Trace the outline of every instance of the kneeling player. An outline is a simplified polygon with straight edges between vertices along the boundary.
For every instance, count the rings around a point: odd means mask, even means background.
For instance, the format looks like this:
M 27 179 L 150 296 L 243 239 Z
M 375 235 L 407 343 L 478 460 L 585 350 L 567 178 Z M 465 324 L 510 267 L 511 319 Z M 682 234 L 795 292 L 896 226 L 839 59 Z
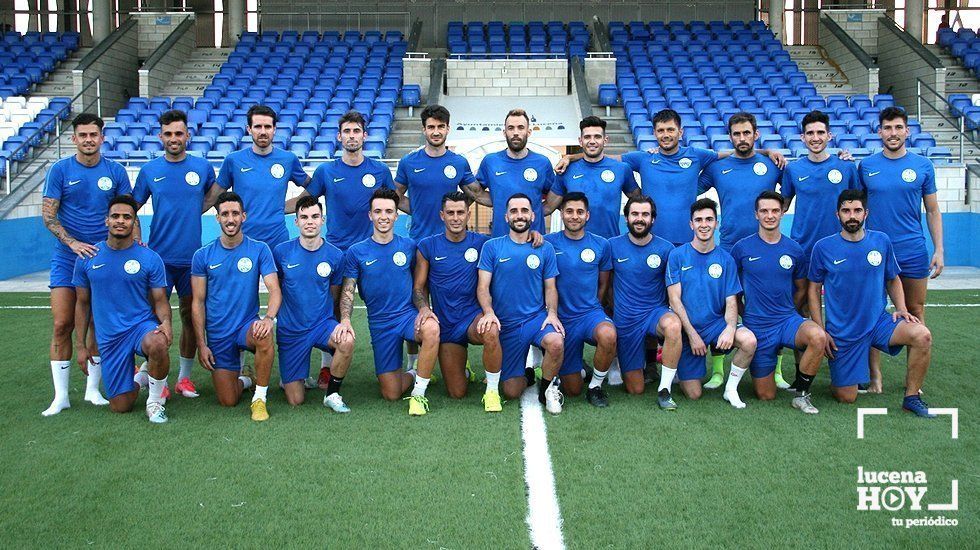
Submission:
M 681 320 L 686 338 L 678 370 L 682 388 L 690 399 L 699 399 L 702 391 L 701 380 L 706 372 L 704 357 L 708 349 L 706 342 L 712 343 L 712 349 L 725 353 L 738 347 L 722 397 L 734 407 L 740 409 L 745 407 L 737 392 L 738 383 L 752 361 L 756 346 L 756 338 L 749 329 L 737 326 L 738 313 L 737 296 L 742 290 L 738 280 L 735 262 L 729 253 L 715 245 L 714 235 L 717 224 L 717 203 L 706 198 L 697 201 L 690 207 L 691 225 L 695 235 L 693 241 L 671 251 L 668 263 L 667 280 L 670 305 Z
M 192 262 L 192 311 L 197 339 L 199 360 L 204 368 L 211 371 L 218 401 L 223 406 L 236 406 L 244 390 L 255 386 L 251 407 L 251 417 L 255 422 L 268 420 L 266 399 L 274 352 L 273 325 L 281 303 L 281 294 L 272 253 L 266 244 L 243 235 L 242 228 L 246 215 L 241 198 L 235 192 L 223 192 L 218 197 L 215 206 L 222 235 L 196 252 Z M 243 349 L 255 353 L 255 380 L 241 375 L 240 353 Z M 259 318 L 259 280 L 260 276 L 268 289 L 269 297 L 266 317 Z
M 827 337 L 819 325 L 802 317 L 797 311 L 806 294 L 806 261 L 802 247 L 793 240 L 779 233 L 784 203 L 782 196 L 774 191 L 764 191 L 755 200 L 755 214 L 759 224 L 758 233 L 744 238 L 736 243 L 732 251 L 740 276 L 744 299 L 743 323 L 757 338 L 757 347 L 750 368 L 756 395 L 761 400 L 774 400 L 777 389 L 775 374 L 778 356 L 782 347 L 803 351 L 794 388 L 800 393 L 793 401 L 793 406 L 806 414 L 815 414 L 819 411 L 811 404 L 809 387 L 819 367 Z
M 305 196 L 297 200 L 295 222 L 300 231 L 300 237 L 278 245 L 273 252 L 281 283 L 283 300 L 276 328 L 281 381 L 288 402 L 293 405 L 303 404 L 305 397 L 305 379 L 309 371 L 310 355 L 314 347 L 333 354 L 330 378 L 322 404 L 339 413 L 350 412 L 338 391 L 350 365 L 354 346 L 354 334 L 340 326 L 335 317 L 334 310 L 342 281 L 343 253 L 320 236 L 323 223 L 322 207 L 316 198 Z
M 907 311 L 898 265 L 890 239 L 883 233 L 863 229 L 868 213 L 865 194 L 858 190 L 845 190 L 838 198 L 837 214 L 843 230 L 816 243 L 810 260 L 808 297 L 810 314 L 815 322 L 821 323 L 821 289 L 825 290 L 828 340 L 825 352 L 829 359 L 832 388 L 835 397 L 841 402 L 854 403 L 858 394 L 858 385 L 868 383 L 870 378 L 869 353 L 872 347 L 896 356 L 905 345 L 909 347 L 903 408 L 922 417 L 934 417 L 919 395 L 931 358 L 932 337 L 928 328 Z M 886 310 L 886 291 L 897 311 L 890 314 Z
M 95 333 L 102 359 L 102 374 L 110 409 L 115 412 L 131 412 L 140 388 L 133 380 L 133 356 L 138 355 L 147 357 L 149 365 L 149 394 L 146 404 L 146 413 L 151 423 L 166 423 L 167 419 L 162 396 L 169 370 L 169 347 L 172 341 L 171 312 L 166 295 L 167 282 L 163 261 L 154 251 L 134 243 L 133 230 L 136 222 L 137 204 L 130 195 L 122 195 L 111 199 L 106 221 L 109 231 L 107 240 L 95 245 L 95 256 L 77 260 L 73 280 L 77 294 L 75 321 L 78 334 L 76 349 L 78 362 L 84 371 L 90 357 L 85 341 L 89 325 L 90 313 L 94 315 Z

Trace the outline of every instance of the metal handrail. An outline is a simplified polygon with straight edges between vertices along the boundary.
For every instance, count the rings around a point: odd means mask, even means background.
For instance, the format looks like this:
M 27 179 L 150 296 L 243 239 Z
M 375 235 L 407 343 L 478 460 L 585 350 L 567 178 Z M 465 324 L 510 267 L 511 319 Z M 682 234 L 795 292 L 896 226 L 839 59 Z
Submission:
M 258 11 L 258 24 L 260 31 L 263 27 L 262 17 L 274 18 L 277 17 L 286 17 L 291 21 L 293 16 L 301 16 L 306 17 L 306 28 L 310 29 L 314 28 L 310 24 L 310 18 L 321 18 L 324 16 L 344 16 L 349 17 L 354 16 L 356 21 L 356 30 L 361 31 L 362 25 L 362 15 L 366 19 L 373 18 L 379 25 L 382 17 L 392 17 L 399 16 L 404 18 L 404 23 L 401 30 L 407 35 L 411 30 L 410 12 L 406 11 L 376 12 L 361 11 L 351 12 L 285 12 L 265 10 Z M 348 18 L 347 29 L 352 30 Z M 318 24 L 316 28 L 319 30 L 324 25 Z
M 916 113 L 917 117 L 921 117 L 923 102 L 947 121 L 955 124 L 957 121 L 950 117 L 938 107 L 923 98 L 922 91 L 923 86 L 936 97 L 946 104 L 947 108 L 953 108 L 947 99 L 928 84 L 920 78 L 917 78 L 917 96 Z M 980 148 L 980 143 L 976 142 L 972 137 L 965 132 L 965 116 L 958 117 L 959 147 L 959 163 L 964 164 L 964 139 L 968 140 L 976 147 Z
M 892 32 L 915 52 L 920 58 L 934 69 L 944 68 L 942 61 L 934 54 L 930 51 L 890 17 L 886 15 L 881 15 L 878 20 L 884 24 L 887 29 Z
M 121 25 L 114 30 L 94 48 L 79 61 L 73 71 L 83 71 L 88 68 L 99 59 L 99 57 L 132 28 L 138 24 L 136 18 L 130 17 Z
M 568 53 L 562 53 L 492 53 L 488 52 L 484 53 L 479 53 L 468 52 L 464 53 L 457 53 L 449 54 L 448 59 L 461 60 L 486 60 L 491 61 L 495 60 L 518 59 L 526 59 L 534 57 L 535 60 L 557 60 L 568 59 Z
M 843 30 L 837 22 L 827 14 L 820 17 L 820 21 L 835 38 L 839 40 L 850 53 L 867 69 L 872 69 L 877 68 L 875 61 L 847 32 Z
M 140 68 L 141 71 L 148 71 L 153 69 L 157 63 L 166 58 L 174 45 L 194 26 L 195 20 L 192 12 L 190 16 L 186 17 L 154 51 L 147 59 Z

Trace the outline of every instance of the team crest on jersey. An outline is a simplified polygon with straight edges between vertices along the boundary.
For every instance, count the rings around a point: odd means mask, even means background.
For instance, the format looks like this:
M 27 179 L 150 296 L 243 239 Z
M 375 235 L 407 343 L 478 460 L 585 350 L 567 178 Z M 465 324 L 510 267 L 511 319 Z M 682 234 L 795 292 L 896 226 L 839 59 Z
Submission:
M 464 258 L 467 262 L 472 263 L 476 262 L 478 258 L 478 252 L 475 248 L 471 247 L 466 250 L 464 254 Z
M 753 165 L 753 170 L 756 175 L 761 176 L 767 174 L 768 168 L 766 164 L 762 162 L 758 162 Z
M 652 254 L 647 257 L 646 262 L 651 269 L 655 269 L 659 268 L 662 263 L 662 258 L 657 254 Z
M 332 270 L 330 264 L 327 262 L 320 262 L 316 268 L 317 273 L 320 277 L 325 278 L 330 275 Z
M 533 168 L 528 168 L 523 171 L 523 176 L 526 181 L 532 182 L 537 180 L 538 175 L 537 171 Z
M 135 274 L 139 272 L 141 268 L 141 264 L 136 259 L 125 262 L 124 267 L 124 271 L 129 274 Z
M 240 272 L 245 273 L 249 272 L 252 268 L 253 264 L 250 258 L 245 257 L 240 259 L 237 264 L 237 267 Z
M 97 185 L 100 190 L 107 191 L 112 188 L 112 181 L 109 177 L 103 176 L 98 179 Z
M 395 265 L 400 267 L 405 265 L 407 262 L 407 257 L 403 252 L 399 251 L 392 256 L 392 260 Z
M 723 272 L 723 269 L 721 265 L 717 263 L 714 263 L 709 266 L 708 271 L 709 276 L 716 279 L 720 278 Z
M 197 186 L 200 182 L 200 176 L 195 172 L 187 172 L 185 175 L 185 182 L 189 185 L 193 186 Z
M 284 176 L 285 172 L 283 165 L 279 163 L 275 163 L 270 167 L 270 172 L 273 178 L 280 178 Z
M 880 252 L 876 250 L 871 250 L 867 255 L 867 260 L 869 264 L 876 267 L 880 265 L 882 261 L 882 256 Z
M 691 167 L 692 165 L 692 160 L 686 157 L 679 160 L 678 164 L 681 168 L 686 169 Z
M 604 182 L 609 183 L 613 182 L 615 178 L 615 175 L 613 171 L 608 169 L 606 169 L 601 172 L 600 177 Z
M 908 168 L 903 171 L 901 176 L 904 181 L 910 183 L 915 181 L 917 177 L 917 173 L 914 169 Z
M 537 269 L 540 264 L 540 260 L 537 256 L 532 254 L 527 257 L 526 262 L 527 266 L 532 269 Z
M 443 171 L 446 178 L 450 179 L 454 179 L 457 175 L 457 171 L 455 167 L 451 165 L 445 166 Z
M 779 265 L 784 269 L 788 270 L 792 268 L 794 264 L 792 257 L 784 254 L 779 259 Z
M 581 251 L 580 256 L 581 260 L 586 263 L 592 263 L 595 259 L 596 256 L 594 250 L 587 248 Z
M 376 177 L 372 174 L 364 174 L 361 180 L 363 186 L 369 188 L 374 187 L 376 183 Z
M 828 173 L 827 177 L 829 181 L 833 184 L 839 184 L 842 182 L 843 176 L 841 172 L 837 169 L 833 169 Z

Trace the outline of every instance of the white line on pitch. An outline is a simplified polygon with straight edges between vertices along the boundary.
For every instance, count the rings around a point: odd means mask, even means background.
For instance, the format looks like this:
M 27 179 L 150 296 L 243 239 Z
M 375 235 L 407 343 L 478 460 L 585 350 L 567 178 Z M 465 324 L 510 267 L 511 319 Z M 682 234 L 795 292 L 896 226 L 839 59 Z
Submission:
M 542 409 L 538 399 L 536 387 L 530 387 L 523 394 L 521 400 L 521 422 L 524 453 L 525 479 L 528 497 L 528 514 L 526 519 L 533 549 L 564 549 L 562 530 L 562 520 L 559 508 L 551 460 L 547 442 L 547 434 Z
M 47 310 L 51 308 L 48 306 L 40 306 L 18 305 L 11 305 L 7 306 L 0 306 L 0 310 Z M 355 309 L 365 309 L 367 306 L 360 305 L 356 305 L 352 307 Z M 172 305 L 170 309 L 174 310 L 178 309 L 178 306 Z M 260 306 L 260 310 L 264 310 L 267 309 L 267 306 Z

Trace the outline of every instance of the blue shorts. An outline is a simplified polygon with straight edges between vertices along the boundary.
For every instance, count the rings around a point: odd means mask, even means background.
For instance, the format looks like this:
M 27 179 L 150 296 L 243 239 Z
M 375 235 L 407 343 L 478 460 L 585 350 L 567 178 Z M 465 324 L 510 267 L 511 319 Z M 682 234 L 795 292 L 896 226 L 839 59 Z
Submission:
M 398 318 L 387 322 L 369 325 L 376 375 L 383 374 L 400 370 L 403 365 L 403 340 L 415 341 L 415 322 L 417 315 L 416 310 L 409 310 Z
M 176 288 L 177 294 L 179 298 L 187 297 L 192 295 L 191 278 L 191 265 L 174 265 L 165 263 L 166 280 L 167 288 L 167 297 L 170 298 L 173 289 Z
M 602 309 L 597 309 L 568 320 L 561 320 L 565 331 L 565 337 L 563 361 L 558 375 L 568 375 L 580 373 L 583 367 L 583 356 L 585 342 L 595 347 L 594 333 L 599 324 L 604 323 L 614 324 Z
M 470 315 L 465 315 L 455 324 L 440 324 L 440 343 L 447 344 L 455 344 L 467 347 L 469 342 L 468 330 L 474 319 L 483 312 L 481 309 L 474 309 Z
M 645 348 L 646 336 L 657 336 L 657 327 L 662 317 L 672 311 L 665 306 L 655 309 L 637 321 L 629 322 L 630 321 L 617 322 L 617 354 L 621 372 L 628 372 L 643 369 L 645 365 Z
M 838 349 L 835 353 L 835 358 L 828 361 L 831 377 L 832 386 L 841 388 L 870 382 L 869 354 L 872 346 L 892 356 L 898 355 L 904 346 L 893 346 L 889 345 L 891 337 L 898 325 L 904 321 L 894 322 L 890 313 L 883 312 L 870 332 L 865 336 L 855 341 L 843 341 L 835 338 L 835 343 Z
M 72 282 L 75 264 L 78 256 L 72 252 L 66 252 L 59 248 L 55 248 L 52 255 L 50 263 L 49 288 L 55 288 L 62 287 L 75 288 Z
M 905 278 L 918 279 L 928 278 L 929 273 L 930 258 L 924 241 L 920 240 L 919 241 L 900 243 L 895 243 L 893 248 L 900 270 L 900 275 Z
M 682 381 L 702 379 L 706 374 L 706 357 L 693 354 L 686 334 L 683 338 L 682 349 L 677 371 L 677 378 Z M 732 350 L 717 350 L 714 345 L 720 335 L 728 325 L 724 318 L 719 318 L 698 330 L 698 334 L 707 347 L 715 354 L 727 354 Z
M 99 341 L 98 344 L 101 358 L 102 376 L 107 398 L 111 399 L 116 396 L 136 390 L 138 386 L 134 381 L 134 355 L 145 356 L 142 349 L 142 340 L 150 333 L 156 330 L 159 324 L 156 320 L 149 320 L 138 324 L 130 329 L 124 334 L 110 341 Z
M 255 321 L 259 320 L 258 316 L 246 321 L 231 334 L 233 335 L 220 339 L 208 339 L 208 346 L 211 350 L 215 360 L 215 368 L 226 370 L 237 371 L 241 371 L 240 353 L 242 350 L 255 351 L 247 346 L 247 339 L 248 333 Z
M 281 384 L 285 384 L 307 378 L 310 370 L 310 355 L 313 348 L 331 352 L 334 349 L 329 340 L 335 328 L 339 324 L 333 317 L 323 319 L 316 325 L 306 331 L 298 332 L 288 332 L 277 329 L 276 337 L 278 349 L 278 358 Z
M 750 368 L 752 378 L 765 378 L 774 372 L 780 350 L 784 348 L 796 349 L 795 341 L 797 332 L 806 319 L 796 313 L 774 324 L 764 327 L 746 325 L 757 338 L 757 347 Z
M 507 328 L 500 331 L 500 342 L 502 350 L 501 382 L 524 375 L 527 356 L 531 345 L 541 348 L 544 337 L 550 333 L 557 332 L 550 324 L 543 329 L 540 327 L 548 315 L 543 311 L 522 322 L 511 322 L 506 324 Z

